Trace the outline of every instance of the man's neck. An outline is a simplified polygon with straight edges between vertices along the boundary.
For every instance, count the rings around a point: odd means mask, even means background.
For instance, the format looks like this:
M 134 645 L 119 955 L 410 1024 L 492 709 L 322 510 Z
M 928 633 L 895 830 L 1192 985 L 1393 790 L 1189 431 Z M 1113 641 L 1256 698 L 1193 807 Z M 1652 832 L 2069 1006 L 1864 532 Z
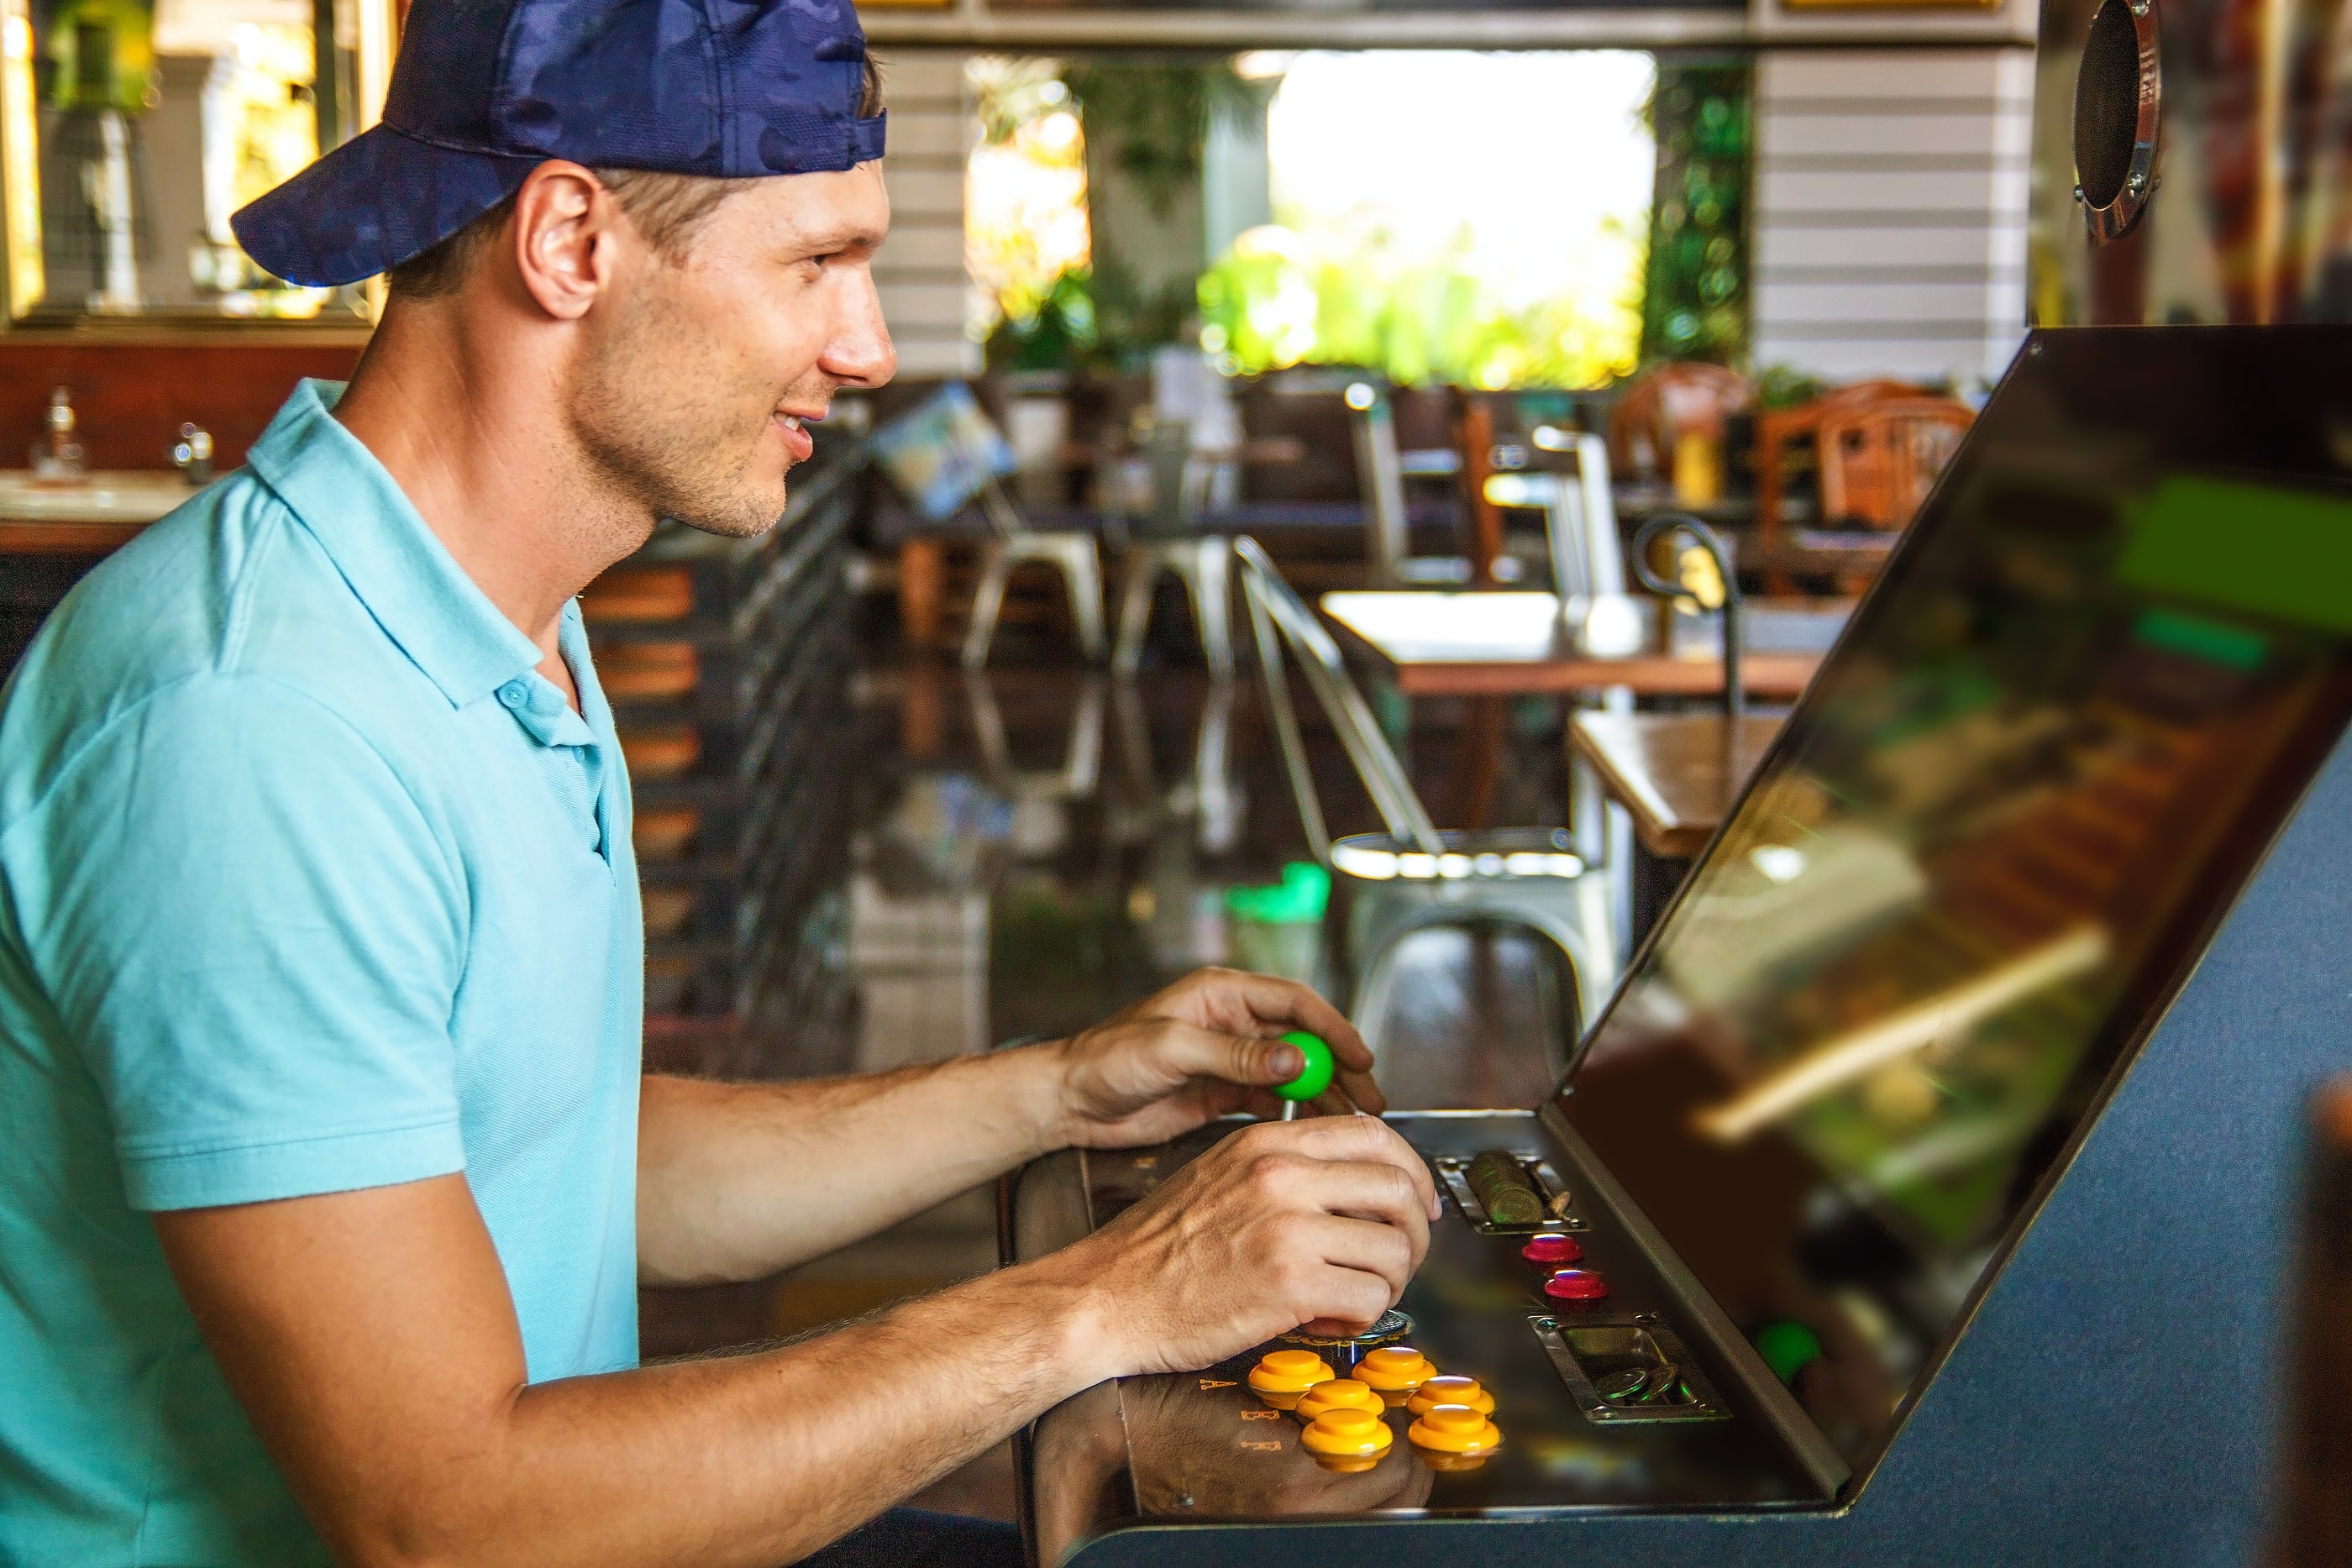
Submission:
M 571 695 L 572 680 L 556 645 L 563 605 L 599 573 L 644 542 L 655 520 L 616 496 L 583 454 L 561 408 L 562 346 L 545 331 L 505 330 L 461 316 L 462 302 L 454 298 L 388 311 L 334 414 L 382 463 L 452 557 L 498 609 L 542 649 L 541 670 Z

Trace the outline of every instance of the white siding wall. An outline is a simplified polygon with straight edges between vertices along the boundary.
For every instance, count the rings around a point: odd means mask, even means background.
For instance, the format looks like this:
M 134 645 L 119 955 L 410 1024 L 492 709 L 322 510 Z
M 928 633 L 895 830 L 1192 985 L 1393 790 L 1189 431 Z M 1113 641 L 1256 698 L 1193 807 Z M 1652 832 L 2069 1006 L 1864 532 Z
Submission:
M 893 210 L 892 235 L 877 259 L 875 271 L 886 317 L 897 344 L 900 374 L 909 376 L 963 376 L 980 370 L 980 349 L 965 337 L 967 282 L 964 263 L 963 208 L 965 168 L 975 120 L 965 82 L 962 51 L 891 49 L 877 51 L 889 112 L 888 142 L 883 167 Z
M 2034 56 L 2024 49 L 1805 50 L 1764 53 L 1757 65 L 1755 186 L 1752 210 L 1754 363 L 1783 363 L 1838 380 L 1885 374 L 1923 380 L 1998 375 L 2022 336 L 2027 307 L 2027 228 Z

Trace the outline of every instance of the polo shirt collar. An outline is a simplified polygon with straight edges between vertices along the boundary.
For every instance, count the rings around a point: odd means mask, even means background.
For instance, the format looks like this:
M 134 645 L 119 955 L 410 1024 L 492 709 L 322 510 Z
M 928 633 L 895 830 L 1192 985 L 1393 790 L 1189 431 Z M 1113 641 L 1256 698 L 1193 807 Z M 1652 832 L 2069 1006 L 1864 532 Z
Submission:
M 373 618 L 455 706 L 462 707 L 533 670 L 542 655 L 538 646 L 499 612 L 450 555 L 380 461 L 329 412 L 344 389 L 341 382 L 303 380 L 247 455 L 248 465 L 282 498 L 313 536 Z
M 581 697 L 582 710 L 576 714 L 556 686 L 534 670 L 503 682 L 497 689 L 498 698 L 541 746 L 598 747 L 598 731 L 610 727 L 610 715 L 593 674 L 589 644 L 576 601 L 568 601 L 559 621 L 559 648 Z

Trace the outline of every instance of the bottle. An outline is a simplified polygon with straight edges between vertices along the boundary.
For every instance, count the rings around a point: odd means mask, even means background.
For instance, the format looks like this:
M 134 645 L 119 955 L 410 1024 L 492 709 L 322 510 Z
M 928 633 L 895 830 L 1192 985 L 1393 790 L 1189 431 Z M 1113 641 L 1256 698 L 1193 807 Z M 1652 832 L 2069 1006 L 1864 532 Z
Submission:
M 1680 433 L 1674 450 L 1672 486 L 1675 503 L 1687 507 L 1704 507 L 1721 500 L 1724 489 L 1724 457 L 1721 441 L 1715 432 L 1702 429 L 1686 429 Z
M 56 485 L 80 484 L 86 476 L 83 449 L 73 437 L 78 423 L 68 388 L 61 386 L 53 389 L 46 416 L 46 434 L 31 447 L 30 465 L 37 482 Z

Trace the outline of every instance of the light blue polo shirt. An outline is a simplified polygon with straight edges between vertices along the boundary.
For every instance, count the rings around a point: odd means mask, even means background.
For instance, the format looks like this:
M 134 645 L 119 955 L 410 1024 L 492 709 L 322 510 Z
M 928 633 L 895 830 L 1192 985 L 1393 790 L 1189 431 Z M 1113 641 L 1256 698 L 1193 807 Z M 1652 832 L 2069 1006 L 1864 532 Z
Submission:
M 321 1194 L 464 1172 L 504 1266 L 534 1382 L 635 1364 L 635 1157 L 641 1051 L 642 941 L 625 770 L 574 606 L 565 609 L 561 645 L 581 689 L 585 721 L 533 669 L 541 653 L 464 575 L 381 465 L 327 411 L 339 387 L 305 382 L 236 473 L 204 492 L 97 570 L 63 601 L 0 696 L 0 1562 L 100 1566 L 328 1561 L 207 1352 L 163 1262 L 147 1212 Z

